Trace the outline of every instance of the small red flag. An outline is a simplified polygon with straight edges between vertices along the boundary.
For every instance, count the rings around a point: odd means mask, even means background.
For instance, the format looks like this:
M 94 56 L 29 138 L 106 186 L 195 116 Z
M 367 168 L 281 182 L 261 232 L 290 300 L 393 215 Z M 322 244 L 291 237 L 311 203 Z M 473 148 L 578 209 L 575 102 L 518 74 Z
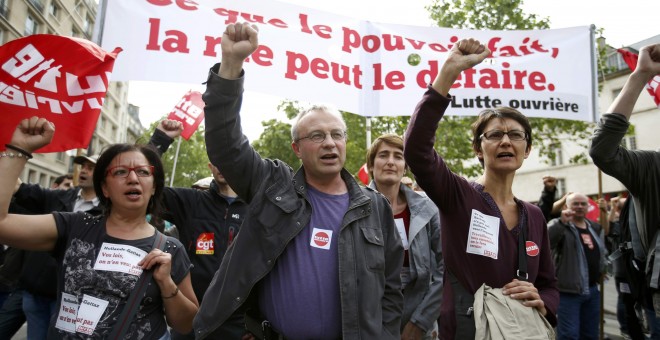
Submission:
M 656 76 L 646 84 L 646 88 L 649 93 L 654 99 L 655 104 L 660 108 L 660 76 Z M 619 49 L 617 50 L 622 56 L 622 57 L 631 70 L 631 72 L 635 70 L 637 65 L 638 55 L 624 49 Z
M 182 137 L 187 140 L 194 134 L 204 117 L 204 108 L 205 104 L 202 99 L 202 95 L 201 92 L 189 90 L 182 98 L 170 113 L 167 118 L 172 120 L 176 120 L 182 122 L 184 128 L 181 134 Z
M 587 219 L 597 222 L 599 222 L 600 214 L 600 209 L 597 202 L 595 201 L 590 198 L 588 198 L 588 205 L 589 203 L 588 210 L 586 216 Z
M 115 59 L 122 48 L 116 48 L 113 52 L 108 53 L 92 42 L 82 39 L 53 35 L 39 34 L 25 37 L 8 42 L 0 47 L 0 145 L 9 142 L 16 127 L 21 120 L 35 116 L 46 118 L 54 124 L 56 129 L 52 142 L 36 151 L 40 153 L 64 151 L 77 148 L 87 148 L 95 128 L 103 105 Z
M 365 163 L 359 170 L 357 175 L 360 180 L 364 185 L 368 185 L 369 181 L 369 176 L 367 168 L 367 164 Z

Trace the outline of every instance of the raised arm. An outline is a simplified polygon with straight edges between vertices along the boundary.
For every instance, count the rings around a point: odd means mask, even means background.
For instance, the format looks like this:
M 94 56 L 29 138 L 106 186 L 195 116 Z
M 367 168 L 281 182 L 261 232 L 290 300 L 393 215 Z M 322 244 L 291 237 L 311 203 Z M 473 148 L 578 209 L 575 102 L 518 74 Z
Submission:
M 431 87 L 423 96 L 411 118 L 404 140 L 404 156 L 406 161 L 420 186 L 438 206 L 441 211 L 452 209 L 451 205 L 455 202 L 452 195 L 457 194 L 459 190 L 452 186 L 451 178 L 452 174 L 434 148 L 435 136 L 438 125 L 450 103 L 449 91 L 461 72 L 476 65 L 485 59 L 491 53 L 486 47 L 473 39 L 467 39 L 459 42 L 453 47 Z
M 243 84 L 244 80 L 242 67 L 245 59 L 258 48 L 258 32 L 255 25 L 237 24 L 227 25 L 221 42 L 222 52 L 222 59 L 220 64 L 213 67 L 209 73 L 206 90 L 203 96 L 205 104 L 205 138 L 208 156 L 211 163 L 220 169 L 227 182 L 240 197 L 249 203 L 257 189 L 263 182 L 263 178 L 267 176 L 268 168 L 264 165 L 267 163 L 250 145 L 249 141 L 242 131 L 240 113 L 242 104 Z
M 218 73 L 219 76 L 225 79 L 236 79 L 240 77 L 243 66 L 244 60 L 252 54 L 258 48 L 258 31 L 257 26 L 238 23 L 228 25 L 223 35 L 221 44 L 222 52 L 222 61 Z
M 166 152 L 171 144 L 176 138 L 180 136 L 183 130 L 183 124 L 179 121 L 167 119 L 164 119 L 157 125 L 155 130 L 150 139 L 149 143 L 155 147 L 158 151 L 161 156 Z
M 8 210 L 18 178 L 32 152 L 48 144 L 52 140 L 54 132 L 54 125 L 43 118 L 33 117 L 21 121 L 15 130 L 8 148 L 0 157 L 0 209 L 0 243 L 18 248 L 30 250 L 51 250 L 56 242 L 57 232 L 54 217 L 50 215 L 23 215 L 9 214 Z
M 644 46 L 640 51 L 637 66 L 629 77 L 621 91 L 610 106 L 607 112 L 614 113 L 618 113 L 622 114 L 629 120 L 636 102 L 645 85 L 654 77 L 660 74 L 660 44 Z
M 463 39 L 456 44 L 449 53 L 449 55 L 442 67 L 440 72 L 433 82 L 432 87 L 440 94 L 444 96 L 448 96 L 451 87 L 457 79 L 460 73 L 479 64 L 491 53 L 489 49 L 483 45 L 478 40 L 472 39 Z
M 632 72 L 621 91 L 609 108 L 610 114 L 603 115 L 593 135 L 589 153 L 595 165 L 605 173 L 616 178 L 634 195 L 642 193 L 649 184 L 646 180 L 657 170 L 654 168 L 656 151 L 628 150 L 621 146 L 621 141 L 628 129 L 630 117 L 635 104 L 645 84 L 655 76 L 660 75 L 660 44 L 643 47 L 640 51 L 636 69 Z

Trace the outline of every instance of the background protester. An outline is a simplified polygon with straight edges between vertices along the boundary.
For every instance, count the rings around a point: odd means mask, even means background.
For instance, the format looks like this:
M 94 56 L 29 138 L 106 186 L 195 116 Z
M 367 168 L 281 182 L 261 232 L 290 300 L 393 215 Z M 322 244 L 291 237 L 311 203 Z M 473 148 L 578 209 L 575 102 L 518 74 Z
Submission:
M 403 140 L 399 135 L 386 134 L 377 138 L 367 151 L 367 166 L 369 174 L 373 180 L 369 185 L 387 197 L 392 207 L 396 226 L 403 243 L 404 251 L 404 261 L 401 273 L 401 278 L 404 297 L 404 305 L 402 317 L 402 339 L 436 339 L 438 330 L 437 324 L 442 299 L 441 292 L 443 283 L 444 267 L 440 237 L 440 219 L 438 209 L 430 199 L 413 191 L 402 179 L 410 177 L 403 176 L 407 169 L 403 155 Z
M 228 184 L 218 168 L 209 163 L 209 169 L 213 175 L 208 184 L 207 189 L 201 190 L 190 188 L 175 188 L 165 187 L 163 193 L 163 202 L 164 206 L 163 217 L 177 226 L 178 238 L 183 244 L 193 265 L 191 272 L 191 282 L 197 299 L 201 303 L 204 295 L 216 272 L 228 248 L 237 236 L 244 218 L 248 210 L 248 205 L 240 199 Z M 180 121 L 165 119 L 158 124 L 150 140 L 150 144 L 156 146 L 161 155 L 166 152 L 173 141 L 182 134 L 183 127 Z M 239 315 L 226 325 L 225 329 L 232 331 L 234 337 L 240 338 L 245 329 L 243 317 Z M 173 332 L 173 339 L 194 339 L 194 333 L 184 334 Z M 227 338 L 227 334 L 223 334 L 216 337 Z

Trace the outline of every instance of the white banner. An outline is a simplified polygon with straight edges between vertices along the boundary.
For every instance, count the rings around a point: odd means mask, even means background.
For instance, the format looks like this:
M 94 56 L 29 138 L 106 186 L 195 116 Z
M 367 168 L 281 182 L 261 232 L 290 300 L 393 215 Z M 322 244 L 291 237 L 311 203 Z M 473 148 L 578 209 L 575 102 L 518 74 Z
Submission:
M 106 49 L 120 47 L 124 50 L 115 63 L 112 81 L 140 80 L 190 83 L 205 82 L 210 67 L 220 60 L 220 40 L 226 25 L 238 21 L 258 24 L 260 32 L 260 47 L 246 62 L 246 90 L 264 93 L 302 101 L 331 103 L 340 109 L 366 116 L 395 116 L 410 115 L 428 84 L 432 81 L 454 43 L 463 38 L 475 37 L 491 49 L 492 56 L 476 68 L 463 73 L 452 92 L 454 100 L 447 114 L 460 115 L 476 115 L 481 109 L 497 106 L 510 106 L 519 109 L 528 116 L 593 121 L 595 106 L 591 32 L 589 26 L 552 30 L 514 31 L 477 31 L 374 23 L 280 2 L 261 0 L 108 0 L 101 44 Z

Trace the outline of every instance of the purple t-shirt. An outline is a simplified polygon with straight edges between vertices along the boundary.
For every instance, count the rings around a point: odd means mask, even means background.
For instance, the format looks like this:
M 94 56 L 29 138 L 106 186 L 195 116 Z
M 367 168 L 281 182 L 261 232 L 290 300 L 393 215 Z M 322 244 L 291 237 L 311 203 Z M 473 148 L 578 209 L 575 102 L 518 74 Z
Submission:
M 341 223 L 349 204 L 349 194 L 329 195 L 308 187 L 308 198 L 312 206 L 312 213 L 310 222 L 288 245 L 271 272 L 264 279 L 260 287 L 259 305 L 261 311 L 274 328 L 288 339 L 341 339 L 341 312 L 338 267 L 338 242 Z

